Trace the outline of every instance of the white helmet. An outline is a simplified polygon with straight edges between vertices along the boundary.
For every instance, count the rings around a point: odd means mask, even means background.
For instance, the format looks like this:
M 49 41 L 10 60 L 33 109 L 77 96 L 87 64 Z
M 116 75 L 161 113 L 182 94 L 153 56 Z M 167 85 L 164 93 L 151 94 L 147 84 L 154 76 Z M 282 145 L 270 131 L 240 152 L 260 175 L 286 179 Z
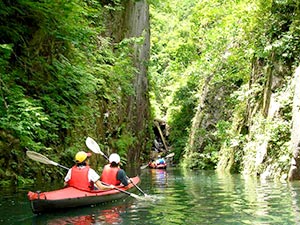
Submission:
M 109 161 L 110 163 L 114 162 L 118 164 L 120 161 L 120 156 L 116 153 L 112 153 L 109 157 Z

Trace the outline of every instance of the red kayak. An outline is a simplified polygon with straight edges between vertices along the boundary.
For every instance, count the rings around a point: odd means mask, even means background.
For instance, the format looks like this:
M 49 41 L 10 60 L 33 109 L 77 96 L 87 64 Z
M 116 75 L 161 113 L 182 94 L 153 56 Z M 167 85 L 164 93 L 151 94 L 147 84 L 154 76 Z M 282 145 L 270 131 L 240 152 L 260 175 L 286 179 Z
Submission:
M 148 163 L 149 168 L 154 169 L 166 169 L 167 168 L 167 164 L 166 163 L 160 164 L 157 165 L 150 162 L 149 165 Z
M 27 195 L 30 202 L 33 213 L 37 213 L 53 211 L 57 210 L 77 207 L 97 204 L 99 203 L 110 202 L 122 198 L 132 194 L 127 190 L 132 190 L 135 186 L 131 183 L 127 186 L 116 186 L 116 189 L 108 190 L 102 190 L 84 191 L 73 187 L 69 187 L 57 190 L 46 192 L 33 192 L 29 191 Z M 140 177 L 136 176 L 137 177 L 131 178 L 134 184 L 138 184 L 140 181 Z

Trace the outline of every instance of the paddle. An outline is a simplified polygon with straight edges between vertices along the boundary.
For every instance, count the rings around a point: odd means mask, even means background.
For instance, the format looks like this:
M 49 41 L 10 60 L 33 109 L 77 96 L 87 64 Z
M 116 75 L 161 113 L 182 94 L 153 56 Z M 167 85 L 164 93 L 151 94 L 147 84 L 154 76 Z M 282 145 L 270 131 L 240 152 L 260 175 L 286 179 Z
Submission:
M 176 153 L 171 153 L 166 156 L 165 157 L 165 158 L 169 158 L 174 156 L 175 154 Z
M 110 159 L 101 151 L 100 147 L 95 140 L 89 137 L 87 137 L 86 142 L 87 147 L 92 151 L 97 154 L 101 154 L 103 156 L 108 160 Z M 146 196 L 147 195 L 142 189 L 132 182 L 130 178 L 128 177 L 126 178 L 130 180 L 130 181 L 140 192 Z
M 35 161 L 42 162 L 40 163 L 48 164 L 56 166 L 58 166 L 67 170 L 69 170 L 70 169 L 57 163 L 49 159 L 45 156 L 39 153 L 32 151 L 26 151 L 26 155 L 31 159 Z M 129 195 L 137 199 L 142 199 L 142 197 L 137 195 L 124 190 L 118 188 L 114 186 L 114 189 Z M 108 184 L 101 182 L 103 184 L 109 186 Z
M 148 167 L 149 164 L 147 164 L 145 165 L 140 167 L 140 169 L 144 169 Z
M 53 161 L 52 161 L 45 156 L 39 153 L 32 151 L 26 151 L 26 155 L 31 159 L 35 161 L 42 162 L 40 163 L 48 164 L 56 166 L 58 166 L 67 170 L 70 168 L 68 168 Z
M 87 137 L 86 140 L 86 144 L 88 148 L 92 151 L 97 154 L 101 154 L 106 160 L 110 160 L 109 159 L 101 150 L 100 147 L 95 140 L 89 137 Z
M 114 186 L 114 190 L 115 189 L 119 191 L 129 195 L 137 199 L 142 200 L 143 200 L 143 197 L 140 196 L 126 191 L 118 188 Z M 109 184 L 102 182 L 101 183 L 108 186 L 109 186 Z

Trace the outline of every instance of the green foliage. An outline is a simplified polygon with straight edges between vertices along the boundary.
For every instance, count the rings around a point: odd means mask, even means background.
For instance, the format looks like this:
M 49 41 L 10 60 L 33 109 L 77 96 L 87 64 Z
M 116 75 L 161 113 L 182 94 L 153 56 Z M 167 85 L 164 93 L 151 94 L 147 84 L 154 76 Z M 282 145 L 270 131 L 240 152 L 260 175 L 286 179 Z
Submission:
M 0 128 L 5 129 L 12 131 L 15 136 L 20 138 L 20 143 L 22 147 L 26 146 L 31 149 L 37 150 L 41 147 L 41 143 L 37 142 L 36 144 L 35 140 L 43 141 L 48 139 L 52 135 L 47 132 L 47 128 L 52 126 L 50 125 L 48 116 L 42 111 L 42 107 L 39 106 L 38 102 L 32 101 L 28 99 L 21 99 L 20 101 L 16 101 L 14 105 L 9 105 L 5 115 L 0 119 Z
M 286 158 L 291 158 L 289 151 L 288 145 L 290 137 L 290 123 L 286 121 L 277 121 L 271 128 L 271 139 L 269 145 L 269 149 L 271 149 L 267 152 L 271 155 L 269 156 L 276 159 L 284 155 L 289 156 Z
M 127 160 L 127 155 L 128 149 L 130 149 L 132 147 L 136 140 L 136 138 L 129 134 L 124 133 L 124 134 L 121 135 L 115 143 L 115 146 L 112 147 L 116 148 L 118 153 L 122 159 L 122 163 L 123 165 L 126 164 Z
M 107 132 L 114 132 L 119 125 L 120 115 L 127 110 L 127 99 L 134 96 L 134 88 L 132 82 L 136 71 L 131 58 L 133 44 L 138 44 L 142 42 L 138 38 L 125 40 L 119 44 L 112 44 L 110 39 L 99 35 L 105 31 L 103 14 L 105 10 L 98 1 L 81 1 L 77 0 L 65 1 L 40 1 L 22 0 L 13 2 L 5 0 L 0 2 L 0 24 L 2 32 L 0 34 L 0 117 L 1 145 L 4 149 L 5 161 L 0 163 L 9 169 L 10 173 L 0 171 L 0 178 L 5 179 L 15 179 L 21 182 L 26 181 L 20 174 L 33 177 L 38 173 L 46 179 L 51 179 L 51 173 L 58 168 L 49 169 L 41 174 L 35 164 L 30 165 L 32 169 L 22 168 L 25 149 L 47 152 L 58 162 L 69 163 L 76 151 L 84 145 L 80 137 L 87 130 L 95 129 L 95 121 L 99 118 L 104 119 L 102 112 L 111 111 L 107 127 Z M 12 157 L 8 136 L 17 143 Z M 110 5 L 110 9 L 120 9 L 122 3 L 116 0 Z M 112 135 L 107 142 L 114 142 L 116 138 Z M 60 153 L 66 146 L 71 146 L 68 151 Z M 122 151 L 126 151 L 124 145 L 118 144 Z M 99 104 L 105 107 L 99 110 Z M 124 143 L 128 142 L 127 137 Z
M 283 62 L 288 64 L 294 64 L 293 62 L 297 63 L 299 60 L 299 47 L 300 39 L 299 37 L 300 33 L 299 26 L 300 16 L 299 3 L 293 0 L 291 1 L 257 1 L 261 4 L 258 6 L 260 6 L 256 16 L 257 18 L 256 26 L 253 31 L 255 35 L 255 39 L 256 53 L 258 57 L 268 59 L 275 59 Z M 268 17 L 268 20 L 264 19 Z
M 196 152 L 191 153 L 185 161 L 184 160 L 185 165 L 184 167 L 192 169 L 200 169 L 211 170 L 215 169 L 218 159 L 218 153 L 215 151 L 213 151 L 211 152 L 200 153 Z
M 6 93 L 11 109 L 7 111 L 7 120 L 9 120 L 10 114 L 16 114 L 18 109 L 13 109 L 13 105 L 22 110 L 28 106 L 19 105 L 23 97 L 30 96 L 28 101 L 34 103 L 32 108 L 39 111 L 38 113 L 49 120 L 49 125 L 43 127 L 45 133 L 51 133 L 48 140 L 57 143 L 58 132 L 62 129 L 70 129 L 74 120 L 72 116 L 66 117 L 71 109 L 74 110 L 74 106 L 80 109 L 79 105 L 83 103 L 87 95 L 92 90 L 88 88 L 91 81 L 84 79 L 84 75 L 90 73 L 84 68 L 88 63 L 85 57 L 90 35 L 97 34 L 89 27 L 88 22 L 85 18 L 83 5 L 78 4 L 76 1 L 63 3 L 54 2 L 52 3 L 28 1 L 21 1 L 13 7 L 6 6 L 10 9 L 8 12 L 24 15 L 24 22 L 15 28 L 16 33 L 14 37 L 10 36 L 11 23 L 15 23 L 10 14 L 6 14 L 6 20 L 7 29 L 2 35 L 2 39 L 8 42 L 14 40 L 14 55 L 18 60 L 19 63 L 13 67 L 13 71 L 6 76 L 7 80 L 6 85 L 12 85 L 9 89 L 15 91 L 7 91 Z M 22 118 L 15 119 L 16 121 L 25 119 L 30 116 L 21 114 Z M 15 37 L 22 36 L 22 38 L 12 39 Z M 37 140 L 42 138 L 34 135 Z M 23 53 L 18 54 L 21 48 Z M 24 67 L 27 69 L 21 72 Z M 35 128 L 31 126 L 31 131 Z
M 175 152 L 175 161 L 179 162 L 179 157 L 180 157 L 185 146 L 187 142 L 189 133 L 188 131 L 191 124 L 192 118 L 194 115 L 194 110 L 196 106 L 196 99 L 193 95 L 196 85 L 194 82 L 188 82 L 188 84 L 182 87 L 175 93 L 174 100 L 171 106 L 173 106 L 173 111 L 170 110 L 171 118 L 169 122 L 169 126 L 171 127 L 169 140 L 172 144 L 173 151 Z
M 154 4 L 150 10 L 151 14 L 151 55 L 149 71 L 152 87 L 151 91 L 153 96 L 152 103 L 156 105 L 158 109 L 155 113 L 155 117 L 162 117 L 167 114 L 170 105 L 172 101 L 172 96 L 175 91 L 186 83 L 186 77 L 192 73 L 190 72 L 185 73 L 186 67 L 193 61 L 196 56 L 197 59 L 196 49 L 189 33 L 190 25 L 189 21 L 185 18 L 188 16 L 191 9 L 183 2 L 177 2 L 169 0 Z M 186 11 L 182 10 L 185 7 Z
M 187 76 L 188 82 L 193 82 L 195 85 L 194 93 L 189 97 L 201 99 L 204 93 L 201 93 L 203 84 L 208 77 L 212 77 L 208 87 L 209 92 L 205 100 L 205 108 L 201 108 L 202 118 L 204 120 L 199 122 L 200 126 L 206 123 L 211 125 L 207 127 L 195 127 L 191 129 L 195 129 L 193 146 L 186 146 L 199 154 L 216 154 L 221 147 L 223 142 L 229 139 L 224 131 L 222 132 L 222 124 L 218 120 L 224 121 L 230 119 L 231 110 L 236 103 L 236 98 L 229 95 L 234 91 L 241 87 L 241 85 L 247 82 L 250 65 L 247 61 L 251 55 L 243 51 L 243 47 L 248 47 L 248 42 L 243 40 L 244 31 L 240 28 L 244 26 L 241 22 L 244 17 L 248 14 L 242 4 L 235 4 L 231 1 L 198 1 L 192 9 L 189 19 L 190 22 L 189 39 L 193 44 L 194 51 L 190 51 L 190 59 L 189 66 L 186 70 L 186 74 L 192 74 L 195 76 Z M 207 166 L 215 167 L 216 160 L 208 161 Z M 226 127 L 230 127 L 230 123 L 227 122 Z M 196 119 L 193 114 L 192 120 Z M 187 159 L 192 156 L 186 155 Z M 174 95 L 174 101 L 176 99 L 176 95 Z M 201 168 L 206 167 L 201 164 Z M 189 98 L 186 98 L 187 103 Z
M 176 153 L 177 161 L 182 154 L 184 149 L 189 149 L 184 156 L 190 166 L 195 167 L 205 168 L 205 161 L 209 165 L 215 164 L 204 160 L 202 154 L 218 152 L 221 147 L 228 148 L 234 157 L 234 171 L 240 171 L 245 153 L 243 147 L 252 138 L 248 136 L 249 126 L 254 129 L 252 123 L 256 123 L 250 113 L 260 111 L 261 106 L 266 97 L 265 92 L 269 72 L 281 82 L 273 82 L 272 92 L 280 92 L 289 81 L 291 68 L 299 63 L 299 25 L 300 17 L 299 4 L 296 0 L 286 1 L 221 1 L 217 0 L 191 1 L 170 1 L 154 2 L 151 9 L 152 23 L 152 54 L 150 67 L 151 83 L 155 88 L 152 89 L 152 101 L 155 105 L 156 113 L 162 117 L 167 115 L 171 128 L 170 135 L 170 142 Z M 289 133 L 285 129 L 285 122 L 281 123 L 271 138 L 272 148 L 272 155 L 286 156 L 286 145 Z M 280 101 L 281 108 L 278 115 L 284 121 L 291 121 L 290 96 Z M 202 88 L 203 84 L 208 77 L 212 79 L 208 84 L 208 93 L 203 105 L 195 105 L 203 97 Z M 199 127 L 192 127 L 192 121 L 197 119 L 195 109 L 201 106 L 201 121 L 194 121 Z M 193 146 L 188 146 L 190 133 L 195 134 L 193 138 Z M 261 134 L 269 133 L 271 128 L 267 127 Z M 189 161 L 195 158 L 202 162 Z M 276 146 L 277 141 L 283 148 Z M 263 127 L 264 121 L 259 122 Z

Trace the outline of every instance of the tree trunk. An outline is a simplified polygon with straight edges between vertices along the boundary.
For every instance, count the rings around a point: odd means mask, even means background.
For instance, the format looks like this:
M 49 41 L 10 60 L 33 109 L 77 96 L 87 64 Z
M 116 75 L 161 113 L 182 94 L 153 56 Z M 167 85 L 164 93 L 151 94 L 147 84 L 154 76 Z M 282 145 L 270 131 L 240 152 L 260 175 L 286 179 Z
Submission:
M 146 0 L 124 0 L 119 2 L 122 6 L 122 10 L 110 11 L 106 18 L 107 28 L 105 35 L 112 38 L 113 42 L 118 43 L 125 39 L 136 38 L 143 38 L 143 42 L 136 43 L 132 46 L 133 50 L 131 54 L 132 60 L 136 69 L 132 83 L 135 92 L 133 95 L 124 97 L 124 107 L 125 109 L 118 112 L 121 119 L 119 119 L 120 124 L 126 124 L 126 132 L 133 136 L 137 140 L 134 144 L 134 146 L 130 146 L 127 153 L 127 162 L 130 164 L 139 163 L 142 150 L 145 151 L 150 129 L 148 128 L 150 113 L 148 90 L 148 80 L 147 75 L 150 50 L 150 33 L 149 10 L 149 6 Z
M 149 6 L 146 0 L 139 1 L 128 1 L 125 7 L 125 22 L 127 30 L 126 36 L 127 38 L 134 37 L 143 37 L 145 41 L 141 44 L 135 44 L 134 49 L 134 62 L 137 69 L 136 77 L 134 82 L 135 92 L 135 97 L 129 100 L 129 108 L 128 117 L 132 122 L 131 129 L 135 132 L 135 136 L 138 140 L 135 146 L 129 150 L 128 155 L 128 160 L 130 164 L 134 163 L 139 162 L 141 153 L 146 147 L 147 132 L 147 128 L 148 120 L 150 115 L 149 110 L 149 104 L 150 106 L 148 95 L 148 83 L 147 74 L 149 57 L 150 45 L 150 34 L 149 11 Z

